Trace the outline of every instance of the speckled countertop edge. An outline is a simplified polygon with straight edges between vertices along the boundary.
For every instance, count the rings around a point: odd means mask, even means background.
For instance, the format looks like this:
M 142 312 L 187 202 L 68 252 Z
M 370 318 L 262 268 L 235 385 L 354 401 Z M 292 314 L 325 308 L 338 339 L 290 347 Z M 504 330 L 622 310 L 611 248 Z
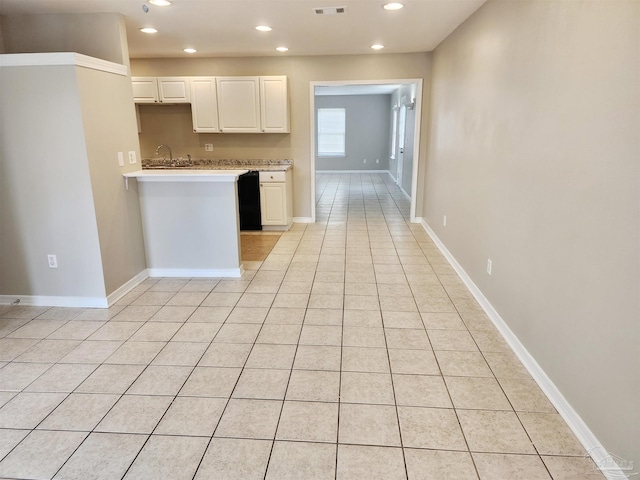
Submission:
M 269 171 L 285 171 L 293 166 L 293 161 L 289 159 L 188 159 L 180 158 L 171 160 L 161 159 L 142 159 L 142 169 L 172 169 L 176 168 L 203 169 L 212 169 L 210 170 L 239 168 L 243 169 Z

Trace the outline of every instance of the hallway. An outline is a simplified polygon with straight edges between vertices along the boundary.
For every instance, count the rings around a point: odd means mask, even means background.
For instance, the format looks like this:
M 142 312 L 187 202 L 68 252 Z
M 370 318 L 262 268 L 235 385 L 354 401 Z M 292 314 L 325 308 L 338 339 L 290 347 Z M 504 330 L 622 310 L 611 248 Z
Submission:
M 375 479 L 602 479 L 569 429 L 525 370 L 420 225 L 408 223 L 409 202 L 388 177 L 378 174 L 317 174 L 317 224 L 297 224 L 279 238 L 264 261 L 246 260 L 242 279 L 148 279 L 109 310 L 0 306 L 0 478 L 108 479 Z

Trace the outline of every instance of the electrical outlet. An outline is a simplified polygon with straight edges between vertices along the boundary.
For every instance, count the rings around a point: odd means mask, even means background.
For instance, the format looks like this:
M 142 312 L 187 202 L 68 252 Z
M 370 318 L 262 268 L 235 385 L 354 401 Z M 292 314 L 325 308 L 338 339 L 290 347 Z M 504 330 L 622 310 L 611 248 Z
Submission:
M 379 164 L 379 159 L 376 159 L 376 164 Z
M 118 163 L 120 167 L 123 167 L 125 165 L 124 160 L 124 156 L 123 152 L 118 152 Z
M 363 158 L 363 163 L 366 164 L 367 162 L 366 157 L 364 160 Z
M 487 259 L 487 272 L 490 276 L 492 273 L 492 263 L 491 259 Z
M 58 268 L 57 259 L 56 255 L 50 254 L 48 256 L 47 254 L 48 264 L 49 268 Z
M 134 164 L 138 161 L 136 159 L 136 155 L 135 151 L 129 151 L 128 154 L 129 162 L 130 164 Z
M 445 215 L 443 215 L 443 226 L 445 226 L 446 228 L 447 222 L 447 216 Z
M 205 144 L 205 151 L 209 151 L 209 152 L 213 151 L 213 144 L 207 143 L 209 144 Z

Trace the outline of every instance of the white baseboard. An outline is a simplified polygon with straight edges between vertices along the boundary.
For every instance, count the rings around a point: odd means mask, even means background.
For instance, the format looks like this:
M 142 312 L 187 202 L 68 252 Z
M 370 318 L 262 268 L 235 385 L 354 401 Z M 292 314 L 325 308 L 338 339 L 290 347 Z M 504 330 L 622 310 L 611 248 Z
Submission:
M 130 291 L 139 284 L 143 281 L 149 276 L 148 271 L 145 269 L 132 278 L 109 295 L 107 296 L 107 300 L 108 306 L 112 306 L 123 297 Z
M 39 306 L 81 308 L 107 308 L 109 305 L 106 297 L 88 297 L 66 296 L 16 295 L 0 295 L 0 304 L 11 304 L 19 299 L 19 306 Z
M 231 277 L 236 278 L 241 277 L 244 272 L 243 265 L 236 269 L 145 269 L 117 289 L 106 297 L 49 296 L 35 295 L 0 295 L 0 305 L 4 304 L 9 305 L 19 299 L 18 306 L 38 306 L 80 308 L 107 308 L 113 305 L 148 277 L 213 278 Z
M 536 382 L 549 399 L 589 454 L 596 465 L 601 466 L 602 473 L 610 480 L 618 480 L 627 478 L 622 470 L 612 461 L 612 457 L 577 413 L 533 357 L 524 346 L 484 295 L 430 227 L 423 218 L 419 218 L 420 224 L 431 238 L 462 280 L 501 334 Z
M 314 223 L 314 221 L 312 217 L 294 217 L 293 219 L 293 223 Z
M 0 295 L 0 304 L 10 304 L 19 299 L 18 305 L 25 306 L 41 306 L 56 307 L 79 308 L 107 308 L 115 303 L 137 285 L 148 277 L 147 270 L 145 269 L 116 290 L 107 297 L 89 297 L 67 296 L 20 295 Z
M 149 268 L 147 271 L 149 277 L 160 277 L 183 278 L 220 278 L 229 277 L 236 278 L 241 277 L 245 269 L 241 266 L 239 268 L 227 269 L 182 269 L 160 268 Z

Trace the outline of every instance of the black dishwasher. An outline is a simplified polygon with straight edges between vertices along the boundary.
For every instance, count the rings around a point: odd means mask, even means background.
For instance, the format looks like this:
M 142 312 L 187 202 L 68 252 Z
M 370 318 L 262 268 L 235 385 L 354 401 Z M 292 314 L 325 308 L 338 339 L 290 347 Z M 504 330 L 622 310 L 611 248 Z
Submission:
M 250 171 L 239 176 L 238 183 L 239 214 L 240 222 L 240 230 L 262 230 L 261 215 L 259 181 L 259 171 Z

